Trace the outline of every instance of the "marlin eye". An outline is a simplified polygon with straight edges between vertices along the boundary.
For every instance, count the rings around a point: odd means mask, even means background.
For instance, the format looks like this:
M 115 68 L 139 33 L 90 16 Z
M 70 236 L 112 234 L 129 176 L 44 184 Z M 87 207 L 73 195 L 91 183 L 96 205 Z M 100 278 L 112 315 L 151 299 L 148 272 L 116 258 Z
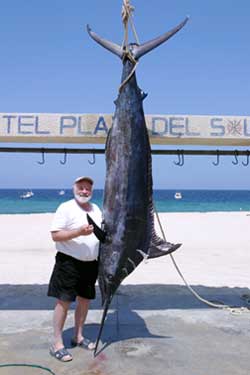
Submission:
M 113 275 L 109 274 L 107 277 L 109 282 L 113 282 L 114 280 L 114 279 Z
M 108 234 L 107 234 L 105 238 L 105 241 L 106 245 L 109 244 L 111 244 L 112 240 L 112 236 Z

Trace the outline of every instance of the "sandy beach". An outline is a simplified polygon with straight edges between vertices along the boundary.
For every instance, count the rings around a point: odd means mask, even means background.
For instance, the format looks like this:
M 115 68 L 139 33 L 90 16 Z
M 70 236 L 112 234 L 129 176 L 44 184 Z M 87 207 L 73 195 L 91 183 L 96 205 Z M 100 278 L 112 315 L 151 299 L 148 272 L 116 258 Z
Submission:
M 246 212 L 215 212 L 211 213 L 159 213 L 161 223 L 168 241 L 179 242 L 183 244 L 174 254 L 174 258 L 188 283 L 194 285 L 240 287 L 250 287 L 249 265 L 250 261 L 250 214 Z M 0 226 L 1 230 L 0 247 L 1 262 L 0 267 L 0 284 L 47 284 L 53 266 L 55 253 L 54 244 L 50 237 L 49 229 L 53 214 L 28 214 L 24 215 L 0 215 Z M 141 263 L 133 273 L 124 280 L 123 284 L 184 284 L 177 272 L 170 257 L 168 256 Z M 157 231 L 160 235 L 158 224 L 155 218 Z

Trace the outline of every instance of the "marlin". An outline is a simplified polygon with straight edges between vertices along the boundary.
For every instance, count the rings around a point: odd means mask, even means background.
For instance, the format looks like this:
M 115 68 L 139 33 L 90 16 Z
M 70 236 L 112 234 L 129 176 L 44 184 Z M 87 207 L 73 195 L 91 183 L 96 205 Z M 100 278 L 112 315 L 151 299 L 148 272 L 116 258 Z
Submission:
M 169 254 L 177 249 L 182 245 L 167 242 L 157 235 L 154 226 L 154 214 L 151 152 L 149 138 L 143 108 L 143 101 L 146 95 L 137 85 L 135 66 L 141 57 L 166 41 L 183 28 L 189 17 L 168 32 L 152 40 L 140 45 L 132 43 L 125 48 L 100 37 L 87 26 L 87 30 L 91 38 L 121 59 L 123 64 L 122 83 L 115 104 L 116 108 L 111 127 L 108 134 L 105 148 L 106 164 L 106 176 L 104 192 L 103 213 L 103 224 L 101 230 L 93 223 L 92 219 L 88 217 L 89 222 L 94 225 L 94 231 L 100 240 L 98 283 L 101 291 L 103 310 L 103 314 L 94 354 L 96 353 L 107 313 L 111 300 L 122 281 L 146 258 L 150 259 Z

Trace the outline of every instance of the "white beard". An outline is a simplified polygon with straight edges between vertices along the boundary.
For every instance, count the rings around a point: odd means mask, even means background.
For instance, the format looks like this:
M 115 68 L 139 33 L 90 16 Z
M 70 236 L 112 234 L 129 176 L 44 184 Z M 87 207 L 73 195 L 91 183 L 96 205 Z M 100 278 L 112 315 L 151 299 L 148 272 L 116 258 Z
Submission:
M 80 203 L 86 203 L 91 199 L 92 195 L 87 196 L 89 197 L 82 196 L 75 194 L 74 195 L 75 199 Z

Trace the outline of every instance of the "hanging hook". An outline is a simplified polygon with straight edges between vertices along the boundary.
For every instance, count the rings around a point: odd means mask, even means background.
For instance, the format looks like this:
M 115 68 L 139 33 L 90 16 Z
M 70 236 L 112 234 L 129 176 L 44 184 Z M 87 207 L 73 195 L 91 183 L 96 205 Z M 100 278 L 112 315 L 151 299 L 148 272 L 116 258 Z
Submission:
M 184 164 L 184 154 L 183 150 L 177 150 L 178 152 L 178 162 L 175 162 L 174 160 L 174 164 L 179 166 L 183 166 Z
M 239 164 L 238 163 L 238 150 L 235 150 L 234 155 L 235 159 L 236 160 L 231 162 L 235 165 Z
M 249 150 L 246 151 L 247 155 L 247 159 L 246 162 L 242 162 L 243 165 L 246 166 L 249 164 Z
M 95 153 L 93 153 L 93 160 L 92 161 L 88 160 L 88 163 L 92 165 L 94 165 L 96 161 L 95 157 Z
M 41 165 L 45 164 L 45 163 L 44 148 L 41 149 L 42 155 L 42 161 L 38 161 L 37 163 Z
M 67 151 L 68 150 L 64 149 L 64 158 L 62 162 L 60 159 L 60 164 L 65 165 L 67 160 Z
M 214 166 L 218 166 L 219 164 L 219 159 L 220 155 L 219 154 L 219 150 L 217 150 L 217 158 L 216 162 L 212 162 Z

